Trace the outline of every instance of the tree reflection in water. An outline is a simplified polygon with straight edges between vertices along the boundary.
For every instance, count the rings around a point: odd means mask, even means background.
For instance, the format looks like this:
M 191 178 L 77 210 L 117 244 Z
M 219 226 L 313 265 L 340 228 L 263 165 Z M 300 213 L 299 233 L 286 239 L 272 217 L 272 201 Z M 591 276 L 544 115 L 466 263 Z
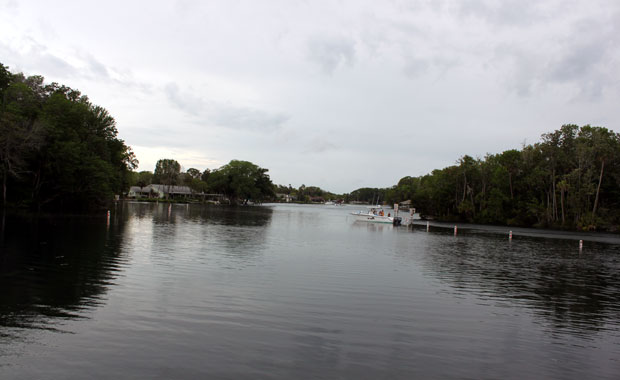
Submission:
M 435 239 L 425 239 L 423 260 L 427 269 L 431 270 L 435 276 L 460 292 L 472 293 L 481 298 L 502 302 L 506 300 L 532 309 L 534 313 L 555 329 L 566 329 L 572 333 L 593 332 L 605 328 L 610 328 L 609 323 L 615 324 L 620 310 L 620 278 L 616 275 L 620 270 L 620 246 L 601 243 L 589 243 L 587 251 L 580 253 L 573 241 L 526 237 L 520 237 L 510 242 L 504 237 L 494 234 L 461 231 L 458 237 L 454 237 L 451 232 L 436 233 Z
M 124 223 L 118 221 L 106 227 L 105 216 L 89 217 L 45 217 L 11 216 L 7 218 L 5 237 L 1 247 L 0 265 L 0 327 L 9 334 L 23 328 L 32 329 L 60 329 L 59 321 L 86 317 L 89 310 L 100 304 L 106 291 L 115 280 L 126 263 L 120 248 L 123 239 Z

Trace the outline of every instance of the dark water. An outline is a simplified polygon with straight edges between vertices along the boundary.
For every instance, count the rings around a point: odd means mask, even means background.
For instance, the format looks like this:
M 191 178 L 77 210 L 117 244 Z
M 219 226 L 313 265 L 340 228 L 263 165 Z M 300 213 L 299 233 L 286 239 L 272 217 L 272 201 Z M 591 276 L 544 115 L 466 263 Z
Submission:
M 510 243 L 504 234 L 462 230 L 455 237 L 450 229 L 431 229 L 358 224 L 346 216 L 350 208 L 322 206 L 275 206 L 236 208 L 141 204 L 126 204 L 114 209 L 108 226 L 104 217 L 39 219 L 7 218 L 0 254 L 0 379 L 193 379 L 200 378 L 219 379 L 403 379 L 490 378 L 513 379 L 620 379 L 620 244 L 586 241 L 580 254 L 576 240 L 517 235 Z

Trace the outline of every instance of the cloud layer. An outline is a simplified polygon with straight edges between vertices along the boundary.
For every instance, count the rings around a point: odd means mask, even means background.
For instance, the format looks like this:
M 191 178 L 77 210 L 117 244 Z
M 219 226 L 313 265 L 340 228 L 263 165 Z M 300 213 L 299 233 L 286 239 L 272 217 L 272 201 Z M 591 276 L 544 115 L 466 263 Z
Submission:
M 12 69 L 40 75 L 79 89 L 116 117 L 121 135 L 138 152 L 142 170 L 152 170 L 157 159 L 174 154 L 184 167 L 213 168 L 235 159 L 246 159 L 268 168 L 275 182 L 319 186 L 342 193 L 360 186 L 390 186 L 406 175 L 420 175 L 455 162 L 463 154 L 482 155 L 516 147 L 566 123 L 595 124 L 618 130 L 620 86 L 620 3 L 613 1 L 431 1 L 342 1 L 192 2 L 188 1 L 122 2 L 113 0 L 96 6 L 77 1 L 63 1 L 61 5 L 27 1 L 0 1 L 0 60 Z

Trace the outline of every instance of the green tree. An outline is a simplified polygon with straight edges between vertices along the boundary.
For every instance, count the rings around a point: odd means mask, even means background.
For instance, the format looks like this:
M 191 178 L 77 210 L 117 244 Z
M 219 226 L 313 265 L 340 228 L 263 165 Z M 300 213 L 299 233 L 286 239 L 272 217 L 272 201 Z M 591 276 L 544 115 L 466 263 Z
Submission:
M 168 190 L 170 190 L 170 187 L 177 184 L 179 179 L 179 176 L 181 172 L 181 166 L 176 160 L 172 159 L 160 159 L 156 164 L 154 172 L 153 181 L 168 186 Z
M 22 82 L 9 82 L 14 76 L 7 75 L 4 66 L 0 65 L 0 89 L 1 93 L 0 102 L 0 175 L 2 179 L 2 194 L 3 205 L 6 206 L 7 200 L 7 184 L 9 177 L 20 178 L 26 172 L 28 156 L 42 144 L 43 134 L 42 126 L 39 120 L 41 105 L 32 89 Z
M 578 144 L 580 144 L 583 150 L 587 152 L 593 165 L 598 164 L 600 168 L 592 210 L 592 219 L 595 218 L 599 202 L 601 186 L 603 181 L 606 163 L 612 162 L 617 155 L 618 149 L 620 149 L 620 145 L 618 142 L 617 135 L 605 128 L 599 127 L 592 127 L 588 125 L 581 128 L 578 138 Z
M 201 173 L 198 169 L 194 168 L 188 168 L 186 172 L 191 178 L 196 179 L 200 179 L 201 175 Z
M 231 162 L 210 173 L 207 183 L 210 189 L 224 194 L 234 203 L 241 201 L 245 203 L 250 200 L 254 202 L 261 202 L 267 198 L 274 196 L 273 185 L 267 173 L 268 169 L 261 168 L 254 164 L 248 161 L 232 160 Z
M 142 189 L 142 188 L 147 186 L 151 184 L 153 179 L 153 173 L 149 171 L 143 171 L 139 172 L 137 177 L 136 184 L 138 186 Z
M 0 64 L 0 173 L 3 183 L 3 204 L 11 202 L 17 205 L 30 205 L 39 209 L 80 211 L 100 206 L 127 189 L 131 180 L 132 171 L 137 165 L 137 160 L 130 147 L 117 137 L 116 122 L 106 110 L 89 102 L 88 98 L 76 90 L 54 83 L 46 85 L 42 76 L 25 77 L 22 73 L 11 74 L 5 66 Z M 11 196 L 7 195 L 7 188 L 11 188 Z
M 207 182 L 210 174 L 211 173 L 210 169 L 206 168 L 202 173 L 200 178 L 203 182 Z

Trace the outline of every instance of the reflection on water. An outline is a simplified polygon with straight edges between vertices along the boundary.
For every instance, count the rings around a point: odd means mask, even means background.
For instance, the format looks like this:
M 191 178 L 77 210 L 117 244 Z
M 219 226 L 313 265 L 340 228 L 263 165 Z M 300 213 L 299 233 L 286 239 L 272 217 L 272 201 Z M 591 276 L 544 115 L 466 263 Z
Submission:
M 114 225 L 111 231 L 102 227 L 102 218 L 70 218 L 66 217 L 48 218 L 34 218 L 16 217 L 9 219 L 0 257 L 0 324 L 3 334 L 11 335 L 22 329 L 62 329 L 63 321 L 82 317 L 86 311 L 100 304 L 107 288 L 114 283 L 117 271 L 126 263 L 119 248 L 123 237 L 123 225 Z
M 503 236 L 477 231 L 461 231 L 457 237 L 449 230 L 431 230 L 354 222 L 347 207 L 284 205 L 237 207 L 129 203 L 115 205 L 108 224 L 105 215 L 94 217 L 37 218 L 8 217 L 0 259 L 0 364 L 3 379 L 108 377 L 131 378 L 500 378 L 615 378 L 620 371 L 620 245 L 589 242 L 581 255 L 572 241 L 517 235 L 511 243 Z
M 537 316 L 543 318 L 552 328 L 565 329 L 569 332 L 579 334 L 589 331 L 596 331 L 603 327 L 617 329 L 620 312 L 620 286 L 616 276 L 620 269 L 620 246 L 590 242 L 586 252 L 579 252 L 574 242 L 536 238 L 522 237 L 511 242 L 504 237 L 488 234 L 462 232 L 458 238 L 446 233 L 434 239 L 426 239 L 424 248 L 427 253 L 424 257 L 425 267 L 431 269 L 434 276 L 448 283 L 459 293 L 476 295 L 481 299 L 520 305 L 533 309 Z

